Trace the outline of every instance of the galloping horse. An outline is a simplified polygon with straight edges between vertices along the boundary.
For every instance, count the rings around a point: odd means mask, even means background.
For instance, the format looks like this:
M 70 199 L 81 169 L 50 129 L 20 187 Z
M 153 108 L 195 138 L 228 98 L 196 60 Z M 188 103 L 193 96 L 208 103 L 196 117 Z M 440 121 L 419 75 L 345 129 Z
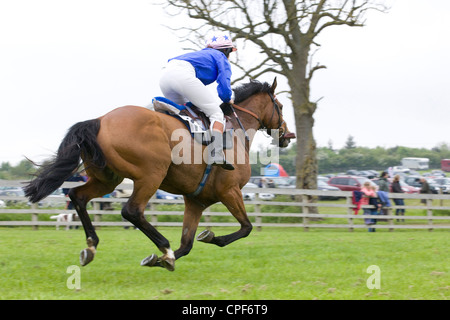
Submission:
M 84 266 L 93 260 L 99 240 L 86 209 L 87 203 L 92 199 L 113 192 L 115 188 L 125 177 L 134 181 L 133 192 L 121 212 L 122 216 L 133 224 L 149 238 L 163 254 L 159 259 L 155 253 L 141 261 L 141 265 L 164 267 L 173 272 L 175 265 L 175 260 L 189 253 L 193 245 L 195 235 L 203 210 L 217 202 L 222 202 L 241 225 L 239 230 L 228 235 L 216 236 L 210 231 L 203 231 L 196 240 L 223 246 L 248 235 L 253 230 L 244 205 L 241 189 L 249 180 L 251 172 L 248 154 L 249 144 L 235 143 L 233 149 L 226 152 L 228 160 L 242 151 L 245 155 L 244 163 L 234 163 L 235 171 L 228 171 L 218 166 L 213 166 L 205 186 L 199 194 L 192 196 L 201 181 L 207 164 L 174 163 L 172 152 L 178 141 L 172 141 L 172 133 L 178 129 L 186 130 L 184 124 L 170 115 L 135 106 L 126 106 L 115 109 L 99 118 L 77 123 L 71 127 L 61 143 L 54 159 L 41 166 L 36 177 L 24 187 L 26 196 L 33 202 L 39 201 L 61 186 L 63 182 L 78 169 L 82 160 L 89 178 L 85 184 L 71 189 L 68 193 L 85 230 L 88 248 L 81 251 L 80 264 Z M 254 80 L 235 89 L 236 112 L 244 129 L 279 129 L 279 147 L 286 147 L 295 135 L 288 130 L 282 115 L 282 104 L 275 98 L 276 78 L 272 85 Z M 149 200 L 158 188 L 173 193 L 184 195 L 185 207 L 180 248 L 173 252 L 167 239 L 144 218 L 144 210 Z M 190 142 L 192 150 L 199 147 L 193 138 Z

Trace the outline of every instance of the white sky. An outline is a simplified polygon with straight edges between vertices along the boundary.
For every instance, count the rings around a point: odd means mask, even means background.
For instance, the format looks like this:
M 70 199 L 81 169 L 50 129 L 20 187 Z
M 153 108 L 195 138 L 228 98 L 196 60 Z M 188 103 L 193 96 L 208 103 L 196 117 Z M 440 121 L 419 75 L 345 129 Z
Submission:
M 0 136 L 0 162 L 8 161 L 16 165 L 25 155 L 38 162 L 51 155 L 58 147 L 68 128 L 76 122 L 98 117 L 118 106 L 130 104 L 145 106 L 160 93 L 158 83 L 160 71 L 167 59 L 182 53 L 183 43 L 162 24 L 170 25 L 171 19 L 181 19 L 166 16 L 153 0 L 0 0 L 0 103 L 1 113 Z M 450 143 L 450 134 L 447 134 L 450 115 L 449 81 L 450 65 L 448 57 L 450 46 L 450 0 L 395 0 L 389 14 L 370 14 L 365 28 L 338 27 L 327 29 L 319 39 L 322 46 L 315 56 L 315 60 L 326 65 L 329 69 L 317 71 L 312 86 L 313 99 L 323 98 L 316 113 L 314 133 L 319 146 L 326 146 L 331 139 L 335 148 L 341 148 L 349 135 L 353 135 L 357 145 L 370 147 L 383 146 L 433 147 L 442 142 Z M 285 106 L 285 117 L 290 128 L 294 129 L 293 110 L 285 94 L 278 97 Z M 272 78 L 262 77 L 262 81 L 272 81 Z

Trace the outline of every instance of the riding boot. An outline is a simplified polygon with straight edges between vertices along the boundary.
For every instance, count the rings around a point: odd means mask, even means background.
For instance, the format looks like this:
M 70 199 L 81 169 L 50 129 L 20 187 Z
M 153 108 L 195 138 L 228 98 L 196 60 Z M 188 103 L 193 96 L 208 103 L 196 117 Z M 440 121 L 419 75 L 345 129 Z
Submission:
M 222 133 L 215 130 L 212 130 L 211 141 L 210 145 L 207 147 L 211 149 L 210 150 L 209 154 L 211 158 L 209 159 L 209 163 L 216 165 L 221 165 L 222 168 L 228 170 L 233 170 L 235 169 L 233 165 L 231 163 L 227 162 L 225 155 L 223 151 L 223 135 Z

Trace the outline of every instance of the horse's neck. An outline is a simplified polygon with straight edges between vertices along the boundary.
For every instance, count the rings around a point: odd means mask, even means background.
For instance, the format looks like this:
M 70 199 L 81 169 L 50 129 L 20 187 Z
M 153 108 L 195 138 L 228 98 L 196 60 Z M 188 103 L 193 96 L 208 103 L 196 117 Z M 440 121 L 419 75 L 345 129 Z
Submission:
M 249 138 L 249 149 L 253 141 L 253 139 L 260 126 L 260 122 L 254 117 L 251 115 L 247 113 L 242 111 L 236 110 L 236 112 L 242 124 L 243 128 L 247 134 Z M 246 108 L 249 106 L 247 105 L 242 105 L 242 108 Z

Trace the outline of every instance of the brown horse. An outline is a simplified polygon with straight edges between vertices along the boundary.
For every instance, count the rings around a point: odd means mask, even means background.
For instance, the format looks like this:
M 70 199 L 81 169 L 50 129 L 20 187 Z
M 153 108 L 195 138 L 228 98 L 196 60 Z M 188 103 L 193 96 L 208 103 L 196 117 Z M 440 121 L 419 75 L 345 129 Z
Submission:
M 32 202 L 37 202 L 58 188 L 79 167 L 81 158 L 86 169 L 89 179 L 85 184 L 71 189 L 69 195 L 85 230 L 88 248 L 80 252 L 80 265 L 85 265 L 93 260 L 99 240 L 86 209 L 87 203 L 92 199 L 113 192 L 115 188 L 125 177 L 134 181 L 133 193 L 122 210 L 122 216 L 141 230 L 164 254 L 159 258 L 154 254 L 142 260 L 141 265 L 152 266 L 161 266 L 173 271 L 176 259 L 188 254 L 192 248 L 195 235 L 203 210 L 217 202 L 222 202 L 239 222 L 241 226 L 239 230 L 228 235 L 216 236 L 210 231 L 204 231 L 196 238 L 200 241 L 225 246 L 234 241 L 247 236 L 252 231 L 252 226 L 247 216 L 242 196 L 241 189 L 249 180 L 251 171 L 248 154 L 249 143 L 242 143 L 241 139 L 234 139 L 234 148 L 226 152 L 229 161 L 235 157 L 244 155 L 245 160 L 234 164 L 236 170 L 228 171 L 218 166 L 213 166 L 205 186 L 199 194 L 192 196 L 203 177 L 206 166 L 205 162 L 184 163 L 174 164 L 174 149 L 179 157 L 189 150 L 179 148 L 180 140 L 174 141 L 172 134 L 178 129 L 187 131 L 183 123 L 171 116 L 144 108 L 135 106 L 125 106 L 114 110 L 99 118 L 78 123 L 70 129 L 61 144 L 54 159 L 41 167 L 36 177 L 23 189 Z M 289 132 L 282 116 L 282 104 L 273 96 L 276 85 L 276 78 L 272 86 L 254 80 L 235 89 L 236 100 L 235 111 L 245 129 L 279 129 L 279 147 L 286 147 L 295 135 Z M 173 252 L 167 239 L 144 218 L 144 210 L 149 200 L 158 188 L 173 193 L 184 195 L 185 208 L 180 249 Z M 189 144 L 192 150 L 202 150 L 205 148 L 189 137 Z

